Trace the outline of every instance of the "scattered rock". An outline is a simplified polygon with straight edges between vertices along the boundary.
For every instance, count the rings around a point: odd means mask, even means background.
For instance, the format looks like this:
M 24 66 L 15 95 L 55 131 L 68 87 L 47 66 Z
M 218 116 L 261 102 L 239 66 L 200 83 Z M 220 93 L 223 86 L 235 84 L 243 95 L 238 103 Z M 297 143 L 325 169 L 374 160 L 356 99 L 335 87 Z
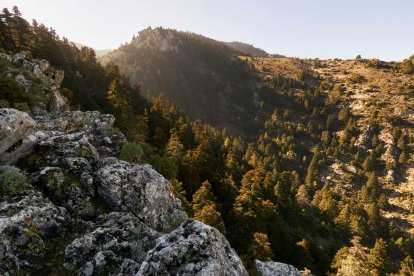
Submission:
M 240 259 L 223 235 L 216 229 L 201 222 L 189 220 L 182 224 L 180 227 L 169 234 L 165 234 L 158 239 L 155 248 L 150 250 L 137 275 L 248 275 Z
M 29 92 L 32 86 L 32 82 L 27 80 L 24 76 L 23 74 L 19 74 L 15 76 L 15 79 L 19 86 L 24 89 L 26 93 L 30 93 Z
M 11 152 L 15 149 L 12 147 L 18 147 L 22 140 L 33 130 L 36 125 L 35 121 L 26 113 L 14 109 L 4 108 L 0 110 L 0 159 L 4 152 Z
M 147 225 L 159 231 L 164 232 L 173 229 L 188 218 L 185 213 L 181 208 L 180 200 L 174 198 L 169 188 L 169 182 L 149 165 L 139 165 L 133 164 L 113 158 L 106 158 L 101 160 L 96 173 L 96 177 L 98 192 L 101 197 L 105 201 L 116 210 L 130 211 L 139 218 Z
M 4 272 L 10 269 L 17 268 L 34 267 L 36 262 L 30 263 L 28 257 L 43 257 L 46 251 L 45 245 L 63 236 L 66 227 L 70 219 L 65 209 L 54 205 L 39 192 L 32 190 L 28 190 L 25 194 L 13 197 L 3 197 L 0 204 L 0 271 Z
M 263 262 L 259 260 L 255 260 L 255 265 L 257 272 L 259 276 L 301 276 L 301 274 L 298 269 L 297 269 L 291 265 L 285 264 L 286 263 L 274 262 Z
M 159 233 L 142 224 L 139 219 L 129 213 L 114 212 L 100 217 L 99 216 L 96 229 L 73 241 L 65 250 L 65 258 L 64 267 L 70 270 L 76 271 L 80 274 L 91 275 L 93 272 L 97 274 L 107 274 L 108 272 L 132 275 L 138 271 L 141 264 L 146 257 L 146 253 L 155 246 L 155 240 L 159 237 Z

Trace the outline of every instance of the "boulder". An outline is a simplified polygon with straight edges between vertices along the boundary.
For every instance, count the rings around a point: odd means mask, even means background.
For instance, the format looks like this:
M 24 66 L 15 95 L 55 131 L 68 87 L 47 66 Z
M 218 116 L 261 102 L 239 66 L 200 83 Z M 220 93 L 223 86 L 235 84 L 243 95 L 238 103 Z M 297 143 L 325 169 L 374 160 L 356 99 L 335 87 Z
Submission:
M 248 275 L 239 257 L 231 247 L 225 237 L 216 229 L 201 222 L 189 220 L 182 224 L 179 228 L 168 234 L 161 236 L 157 241 L 155 248 L 150 250 L 137 275 L 237 275 Z
M 263 262 L 259 260 L 255 260 L 255 265 L 257 273 L 260 276 L 301 276 L 301 274 L 298 269 L 288 264 L 277 262 Z
M 4 53 L 0 53 L 0 58 L 7 61 L 11 63 L 13 60 L 13 58 L 9 55 Z
M 14 55 L 12 61 L 13 63 L 18 64 L 23 64 L 23 63 L 26 58 L 24 54 L 18 53 Z
M 27 267 L 34 267 L 37 262 L 31 263 L 30 258 L 40 258 L 44 256 L 46 251 L 46 244 L 54 241 L 62 237 L 70 219 L 66 210 L 62 207 L 58 207 L 54 205 L 39 192 L 33 190 L 29 190 L 20 195 L 12 197 L 3 196 L 0 205 L 0 272 L 5 272 L 11 269 L 18 267 L 22 268 Z
M 45 72 L 48 71 L 50 67 L 50 63 L 47 60 L 43 59 L 44 60 L 40 60 L 39 63 L 39 68 L 43 71 L 41 72 Z
M 187 219 L 185 212 L 181 209 L 181 202 L 173 196 L 170 190 L 169 182 L 149 165 L 141 165 L 133 164 L 110 157 L 99 161 L 98 168 L 96 172 L 96 182 L 99 195 L 105 201 L 114 209 L 132 212 L 136 216 L 146 225 L 159 231 L 165 232 L 173 229 Z
M 56 113 L 59 112 L 67 111 L 69 107 L 68 108 L 67 100 L 60 92 L 58 89 L 54 89 L 53 93 L 52 91 L 52 96 L 49 104 L 49 108 L 50 112 Z
M 12 151 L 8 152 L 8 151 L 4 152 L 0 157 L 0 164 L 13 164 L 17 162 L 19 160 L 28 156 L 33 153 L 36 145 L 41 141 L 47 138 L 46 134 L 42 131 L 32 131 L 32 132 L 20 141 L 22 142 L 15 146 Z
M 65 256 L 64 267 L 81 275 L 97 275 L 108 274 L 109 272 L 116 273 L 123 275 L 132 275 L 138 271 L 141 264 L 146 256 L 146 252 L 155 246 L 155 241 L 161 234 L 143 225 L 140 220 L 129 213 L 113 212 L 106 215 L 100 216 L 97 220 L 96 228 L 71 242 L 65 249 Z
M 19 111 L 15 109 L 5 108 L 0 109 L 0 159 L 6 151 L 10 153 L 14 150 L 14 148 L 18 147 L 24 138 L 28 136 L 32 131 L 36 125 L 35 121 L 30 117 L 27 113 Z
M 26 79 L 23 74 L 19 74 L 15 76 L 15 79 L 19 86 L 24 89 L 26 93 L 30 93 L 29 92 L 32 86 L 32 82 Z

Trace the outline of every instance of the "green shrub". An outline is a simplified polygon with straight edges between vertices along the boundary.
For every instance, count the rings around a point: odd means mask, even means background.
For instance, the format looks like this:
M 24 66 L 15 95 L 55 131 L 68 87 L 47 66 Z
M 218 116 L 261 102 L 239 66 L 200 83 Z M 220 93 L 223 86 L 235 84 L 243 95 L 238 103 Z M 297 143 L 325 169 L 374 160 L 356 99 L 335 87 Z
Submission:
M 166 178 L 169 179 L 176 178 L 178 173 L 178 166 L 175 159 L 169 157 L 165 155 L 162 156 L 158 154 L 153 154 L 147 159 L 148 163 L 152 165 L 154 168 L 156 170 Z
M 107 136 L 118 135 L 122 132 L 117 128 L 115 128 L 110 126 L 105 126 L 102 130 L 101 128 L 101 133 L 103 136 Z
M 144 155 L 144 152 L 141 146 L 135 143 L 131 142 L 126 142 L 123 147 L 120 155 L 120 159 L 133 163 L 141 163 L 142 159 Z
M 29 110 L 29 107 L 27 103 L 25 102 L 18 102 L 20 103 L 16 103 L 15 102 L 14 107 L 17 109 L 21 111 L 25 111 L 25 112 Z
M 4 76 L 0 76 L 0 98 L 4 100 L 6 100 L 10 103 L 14 103 L 22 100 L 23 96 L 23 94 L 22 90 L 16 81 L 12 78 L 11 78 Z
M 6 100 L 0 99 L 0 108 L 8 108 L 9 106 L 9 102 Z
M 12 194 L 20 192 L 28 189 L 29 187 L 27 178 L 25 174 L 21 172 L 18 168 L 11 166 L 0 166 L 0 192 L 3 193 L 8 193 Z

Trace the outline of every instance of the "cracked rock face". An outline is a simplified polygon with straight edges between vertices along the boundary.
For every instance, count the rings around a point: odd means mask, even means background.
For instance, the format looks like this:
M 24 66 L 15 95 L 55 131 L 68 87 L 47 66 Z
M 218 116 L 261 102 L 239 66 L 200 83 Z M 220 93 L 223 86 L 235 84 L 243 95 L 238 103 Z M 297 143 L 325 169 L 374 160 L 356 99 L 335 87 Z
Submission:
M 43 257 L 46 250 L 45 244 L 58 239 L 63 235 L 69 220 L 68 214 L 64 208 L 58 207 L 53 204 L 40 193 L 36 191 L 30 191 L 23 195 L 6 198 L 2 198 L 0 205 L 0 271 L 5 271 L 12 268 L 28 266 L 32 266 L 27 259 L 29 257 Z
M 169 182 L 149 165 L 128 163 L 113 157 L 118 155 L 126 140 L 122 133 L 113 129 L 114 117 L 96 112 L 83 112 L 77 111 L 38 115 L 33 119 L 26 113 L 11 109 L 1 110 L 5 115 L 1 121 L 1 139 L 23 140 L 19 147 L 25 155 L 13 155 L 16 161 L 22 158 L 27 170 L 28 188 L 15 194 L 0 195 L 0 273 L 13 273 L 18 270 L 29 273 L 50 268 L 52 274 L 70 273 L 80 275 L 168 275 L 172 274 L 189 275 L 248 275 L 243 264 L 224 236 L 216 229 L 196 221 L 188 221 L 179 201 L 171 194 Z M 1 145 L 7 150 L 9 146 Z M 6 143 L 14 145 L 14 141 Z M 15 149 L 12 154 L 19 153 Z
M 101 160 L 96 173 L 96 177 L 98 192 L 102 199 L 115 209 L 119 210 L 130 211 L 139 218 L 147 225 L 159 231 L 165 232 L 176 227 L 181 223 L 186 220 L 187 216 L 181 208 L 180 201 L 174 198 L 169 188 L 169 182 L 149 165 L 141 165 L 131 164 L 112 157 Z
M 36 125 L 36 123 L 27 113 L 19 111 L 15 109 L 8 108 L 0 109 L 0 158 L 6 151 L 6 154 L 13 152 L 14 148 L 19 146 L 18 142 L 24 138 L 33 130 Z
M 113 272 L 132 275 L 137 272 L 143 260 L 145 259 L 147 251 L 154 247 L 156 238 L 158 238 L 160 234 L 141 223 L 139 219 L 129 213 L 113 212 L 99 217 L 95 229 L 76 239 L 66 247 L 64 266 L 68 269 L 78 271 L 78 274 L 86 275 L 99 274 Z
M 301 274 L 298 269 L 297 269 L 291 265 L 285 264 L 286 263 L 274 262 L 264 262 L 257 260 L 255 260 L 255 265 L 257 272 L 259 276 L 301 276 Z
M 248 275 L 240 259 L 223 235 L 216 229 L 201 222 L 189 220 L 181 225 L 179 228 L 168 234 L 161 236 L 157 241 L 156 247 L 150 250 L 137 275 L 237 275 Z

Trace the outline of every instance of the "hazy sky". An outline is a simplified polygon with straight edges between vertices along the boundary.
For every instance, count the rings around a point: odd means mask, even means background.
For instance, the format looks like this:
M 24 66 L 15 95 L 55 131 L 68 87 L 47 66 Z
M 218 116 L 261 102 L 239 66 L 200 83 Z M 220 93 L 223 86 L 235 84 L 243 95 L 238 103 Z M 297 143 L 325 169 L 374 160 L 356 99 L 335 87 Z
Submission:
M 122 43 L 129 42 L 133 34 L 149 26 L 155 27 L 160 26 L 198 33 L 218 40 L 248 42 L 269 52 L 299 57 L 342 58 L 352 58 L 359 54 L 365 57 L 376 57 L 386 60 L 401 60 L 414 54 L 414 0 L 408 0 L 252 0 L 150 0 L 146 1 L 136 0 L 119 0 L 115 1 L 103 0 L 14 0 L 1 0 L 1 6 L 10 8 L 16 4 L 29 22 L 33 18 L 55 29 L 57 33 L 73 41 L 90 46 L 96 49 L 115 48 Z

